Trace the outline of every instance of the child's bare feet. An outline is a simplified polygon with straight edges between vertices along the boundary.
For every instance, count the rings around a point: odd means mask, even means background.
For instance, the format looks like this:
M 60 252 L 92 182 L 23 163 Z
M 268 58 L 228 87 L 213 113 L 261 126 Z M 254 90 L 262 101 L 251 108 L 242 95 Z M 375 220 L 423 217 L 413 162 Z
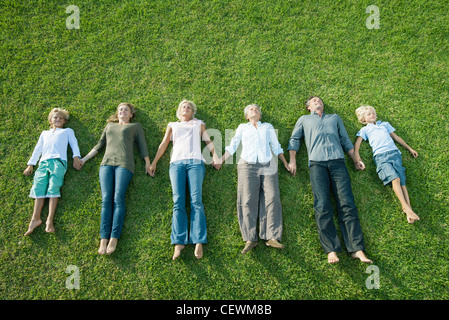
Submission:
M 25 236 L 26 236 L 32 233 L 36 227 L 37 227 L 42 224 L 42 220 L 40 219 L 36 219 L 38 220 L 31 220 L 30 225 L 29 223 L 29 227 L 27 231 L 24 235 Z
M 338 263 L 339 261 L 339 259 L 336 252 L 330 252 L 328 255 L 328 262 L 332 264 L 334 263 Z
M 106 252 L 109 239 L 101 239 L 100 242 L 100 247 L 98 251 L 98 252 L 100 255 L 104 255 Z
M 195 257 L 199 259 L 202 258 L 203 254 L 203 247 L 201 243 L 197 243 L 195 247 Z
M 117 242 L 118 244 L 118 239 L 116 238 L 111 238 L 108 244 L 106 251 L 107 254 L 111 254 L 116 250 Z
M 403 210 L 405 213 L 406 214 L 408 223 L 413 223 L 418 220 L 420 219 L 418 215 L 415 214 L 413 210 L 409 209 L 403 209 Z
M 53 233 L 55 232 L 55 228 L 54 227 L 53 222 L 47 221 L 46 223 L 46 227 L 45 231 L 48 233 Z
M 355 259 L 359 259 L 362 261 L 360 262 L 368 263 L 372 263 L 372 260 L 368 259 L 363 251 L 360 250 L 352 253 L 351 252 L 351 256 Z
M 175 259 L 180 256 L 181 252 L 184 248 L 186 246 L 177 244 L 175 246 L 174 254 L 172 258 L 173 260 L 177 260 Z

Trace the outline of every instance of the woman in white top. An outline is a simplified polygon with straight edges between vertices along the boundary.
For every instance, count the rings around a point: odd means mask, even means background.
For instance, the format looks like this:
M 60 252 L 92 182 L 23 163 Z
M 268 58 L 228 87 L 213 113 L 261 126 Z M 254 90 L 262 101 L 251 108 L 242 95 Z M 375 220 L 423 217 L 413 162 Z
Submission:
M 240 125 L 221 159 L 221 163 L 234 154 L 241 143 L 242 147 L 238 169 L 237 213 L 242 236 L 246 244 L 241 253 L 245 254 L 257 245 L 259 238 L 266 240 L 266 245 L 277 248 L 285 248 L 280 242 L 282 233 L 282 209 L 280 197 L 277 166 L 277 162 L 273 154 L 281 160 L 287 170 L 289 170 L 288 164 L 283 154 L 283 150 L 277 138 L 275 130 L 271 124 L 261 122 L 261 111 L 258 105 L 253 104 L 247 106 L 244 110 L 244 114 L 248 122 Z M 257 224 L 259 220 L 259 236 L 257 232 Z M 219 169 L 221 165 L 216 163 L 215 167 Z
M 204 122 L 195 118 L 196 106 L 192 101 L 184 100 L 179 105 L 177 111 L 177 116 L 179 121 L 169 123 L 164 137 L 159 147 L 156 155 L 150 167 L 150 175 L 154 176 L 156 169 L 157 163 L 166 150 L 170 142 L 173 141 L 173 148 L 170 163 L 169 173 L 172 186 L 174 207 L 173 208 L 173 213 L 171 237 L 171 243 L 175 245 L 173 260 L 177 258 L 186 244 L 196 244 L 195 249 L 195 256 L 200 259 L 203 255 L 203 249 L 202 244 L 207 242 L 207 235 L 206 220 L 202 198 L 202 187 L 205 171 L 204 159 L 201 150 L 201 140 L 206 143 L 214 158 L 216 163 L 218 159 L 215 154 L 215 150 L 209 136 L 206 131 Z M 188 226 L 188 221 L 186 209 L 186 192 L 187 182 L 189 187 L 191 208 L 190 219 L 190 233 Z

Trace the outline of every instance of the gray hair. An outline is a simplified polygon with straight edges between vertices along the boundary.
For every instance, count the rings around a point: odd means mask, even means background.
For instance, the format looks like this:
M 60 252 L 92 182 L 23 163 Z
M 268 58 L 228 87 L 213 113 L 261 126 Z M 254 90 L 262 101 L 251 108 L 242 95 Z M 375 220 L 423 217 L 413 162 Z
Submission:
M 244 109 L 244 115 L 245 119 L 247 118 L 247 114 L 250 107 L 255 106 L 259 109 L 260 115 L 262 118 L 262 114 L 260 106 L 256 104 L 251 104 L 247 106 Z

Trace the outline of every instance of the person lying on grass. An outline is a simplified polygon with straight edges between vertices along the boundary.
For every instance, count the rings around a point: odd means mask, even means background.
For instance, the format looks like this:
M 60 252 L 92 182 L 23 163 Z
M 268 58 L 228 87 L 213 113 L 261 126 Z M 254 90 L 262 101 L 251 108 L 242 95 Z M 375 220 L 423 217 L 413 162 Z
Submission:
M 354 145 L 354 149 L 357 159 L 361 161 L 359 153 L 360 146 L 363 140 L 368 140 L 373 152 L 373 156 L 374 162 L 377 168 L 377 172 L 384 185 L 391 185 L 400 203 L 409 223 L 413 223 L 419 219 L 418 215 L 414 212 L 411 206 L 409 196 L 405 182 L 405 169 L 402 165 L 402 160 L 401 153 L 395 144 L 395 141 L 408 150 L 414 158 L 418 157 L 418 153 L 406 144 L 404 140 L 394 133 L 395 129 L 387 122 L 377 121 L 377 115 L 375 109 L 370 106 L 362 106 L 356 109 L 356 114 L 360 123 L 367 124 L 356 134 L 357 138 Z
M 39 166 L 35 173 L 32 187 L 30 191 L 30 197 L 35 199 L 34 209 L 28 231 L 23 235 L 28 236 L 42 223 L 41 216 L 42 209 L 46 198 L 49 198 L 49 212 L 46 223 L 46 232 L 53 233 L 55 230 L 53 222 L 59 197 L 61 197 L 60 190 L 64 181 L 64 176 L 67 170 L 67 147 L 69 143 L 73 154 L 73 165 L 77 170 L 81 170 L 80 152 L 74 132 L 71 128 L 63 128 L 69 118 L 69 112 L 63 109 L 55 108 L 50 111 L 48 118 L 51 128 L 42 132 L 31 156 L 23 173 L 26 176 L 30 176 L 33 172 L 34 168 L 40 157 Z
M 331 200 L 331 189 L 337 201 L 336 201 L 341 229 L 346 248 L 353 258 L 357 258 L 366 263 L 372 263 L 372 260 L 368 259 L 365 253 L 364 239 L 356 205 L 354 199 L 348 171 L 345 162 L 345 152 L 351 157 L 357 170 L 364 168 L 364 163 L 355 159 L 354 148 L 341 119 L 337 114 L 328 114 L 324 112 L 324 103 L 320 97 L 312 96 L 306 101 L 305 105 L 310 114 L 301 116 L 297 121 L 291 135 L 288 148 L 290 156 L 289 168 L 291 173 L 294 177 L 296 173 L 296 154 L 300 146 L 300 139 L 304 138 L 308 156 L 310 180 L 314 199 L 314 207 L 320 242 L 324 250 L 328 254 L 328 263 L 336 263 L 340 261 L 336 253 L 342 250 L 333 219 L 333 208 Z
M 159 160 L 165 152 L 170 142 L 173 141 L 173 148 L 170 160 L 169 174 L 172 187 L 173 199 L 173 208 L 171 242 L 174 246 L 173 260 L 177 259 L 187 244 L 195 244 L 194 256 L 198 259 L 203 258 L 203 244 L 207 243 L 207 223 L 202 198 L 202 191 L 205 172 L 205 160 L 202 154 L 201 141 L 205 142 L 214 159 L 218 159 L 213 143 L 207 133 L 204 122 L 194 117 L 197 110 L 195 102 L 184 100 L 179 105 L 176 114 L 179 121 L 168 123 L 164 137 L 158 148 L 156 155 L 150 167 L 150 175 L 154 177 Z M 191 210 L 190 217 L 190 229 L 186 208 L 186 193 L 189 189 Z
M 238 175 L 237 198 L 237 213 L 240 229 L 245 245 L 241 253 L 245 254 L 249 252 L 258 244 L 259 238 L 264 240 L 267 246 L 281 249 L 285 247 L 281 242 L 283 228 L 282 217 L 282 207 L 280 194 L 277 157 L 288 171 L 288 164 L 284 156 L 284 152 L 278 140 L 275 130 L 271 124 L 266 122 L 261 122 L 262 113 L 260 107 L 256 104 L 250 104 L 244 108 L 244 115 L 248 122 L 239 125 L 235 134 L 225 152 L 220 163 L 216 164 L 216 169 L 220 169 L 222 163 L 236 152 L 239 146 L 242 145 L 242 150 L 237 169 Z
M 150 160 L 143 128 L 139 123 L 133 121 L 136 111 L 135 107 L 129 103 L 120 103 L 117 108 L 115 114 L 110 117 L 97 144 L 85 157 L 81 159 L 83 166 L 87 160 L 97 155 L 100 150 L 105 149 L 104 155 L 99 170 L 99 176 L 102 199 L 100 230 L 100 246 L 98 252 L 100 255 L 107 254 L 111 254 L 115 251 L 122 232 L 126 210 L 125 199 L 126 192 L 130 182 L 134 174 L 135 165 L 134 158 L 134 142 L 137 142 L 141 157 L 146 161 L 145 171 L 149 173 Z

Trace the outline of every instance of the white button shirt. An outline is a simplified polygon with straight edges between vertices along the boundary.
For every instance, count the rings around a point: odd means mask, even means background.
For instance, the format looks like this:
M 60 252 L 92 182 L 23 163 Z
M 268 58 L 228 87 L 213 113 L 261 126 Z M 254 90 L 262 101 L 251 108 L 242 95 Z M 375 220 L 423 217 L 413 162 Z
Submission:
M 240 157 L 246 161 L 252 163 L 268 163 L 273 157 L 272 152 L 276 157 L 280 154 L 284 152 L 277 138 L 276 131 L 270 123 L 263 123 L 259 121 L 257 123 L 257 128 L 249 122 L 244 124 L 240 124 L 236 131 L 235 135 L 232 139 L 229 146 L 224 149 L 232 155 L 234 154 L 241 143 L 242 143 L 242 151 Z
M 40 161 L 59 158 L 62 160 L 67 161 L 67 147 L 69 143 L 72 150 L 73 157 L 80 157 L 80 151 L 78 145 L 78 143 L 73 130 L 70 128 L 55 128 L 57 129 L 44 130 L 41 134 L 30 159 L 26 165 L 36 165 L 40 156 Z

